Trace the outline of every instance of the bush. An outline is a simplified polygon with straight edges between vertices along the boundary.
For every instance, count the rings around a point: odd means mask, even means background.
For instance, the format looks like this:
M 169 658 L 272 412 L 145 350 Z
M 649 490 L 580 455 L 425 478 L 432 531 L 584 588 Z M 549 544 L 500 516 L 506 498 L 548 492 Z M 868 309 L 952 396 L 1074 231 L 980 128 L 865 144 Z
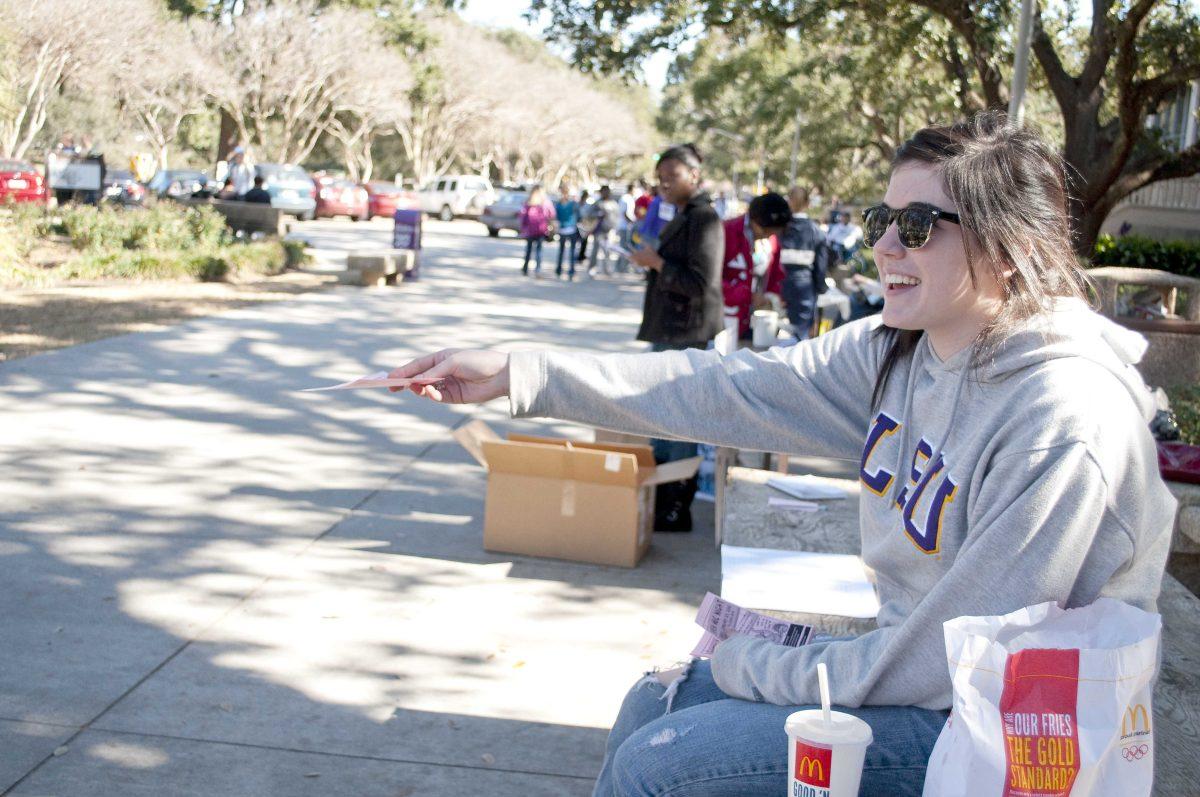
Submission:
M 301 241 L 287 240 L 281 241 L 285 254 L 285 266 L 289 268 L 295 268 L 311 262 L 312 258 L 307 252 L 305 243 Z
M 281 272 L 286 264 L 285 249 L 277 241 L 244 244 L 230 244 L 223 247 L 200 250 L 146 251 L 122 250 L 104 253 L 84 254 L 59 269 L 56 275 L 61 279 L 88 280 L 120 279 L 133 280 L 194 279 L 211 282 L 243 275 L 269 275 Z
M 39 209 L 37 216 L 19 205 L 0 209 L 0 285 L 24 285 L 41 287 L 52 281 L 41 269 L 28 265 L 27 260 L 37 240 L 35 232 L 36 218 L 42 215 Z
M 1200 241 L 1159 241 L 1140 236 L 1124 236 L 1115 238 L 1110 235 L 1103 235 L 1098 240 L 1092 262 L 1092 266 L 1119 266 L 1156 269 L 1185 276 L 1200 278 Z
M 239 275 L 273 275 L 281 273 L 289 264 L 291 253 L 287 244 L 296 242 L 262 241 L 252 243 L 232 245 L 221 251 L 228 265 L 228 273 Z
M 1193 445 L 1200 445 L 1200 385 L 1166 389 L 1172 410 L 1175 414 L 1182 434 L 1183 441 Z
M 184 208 L 165 202 L 144 210 L 106 207 L 68 206 L 52 217 L 42 209 L 0 209 L 0 283 L 38 288 L 61 280 L 127 280 L 192 279 L 218 281 L 242 275 L 267 275 L 281 273 L 287 266 L 302 263 L 307 259 L 302 242 L 263 241 L 251 243 L 235 242 L 227 233 L 224 218 L 208 207 Z M 78 254 L 56 268 L 39 268 L 29 265 L 28 256 L 39 240 L 51 235 L 64 235 Z
M 70 240 L 72 246 L 81 251 L 95 253 L 110 252 L 117 249 L 156 251 L 217 247 L 226 237 L 224 218 L 208 207 L 185 208 L 168 203 L 160 203 L 148 209 L 128 209 L 111 207 L 69 206 L 61 209 L 58 227 Z

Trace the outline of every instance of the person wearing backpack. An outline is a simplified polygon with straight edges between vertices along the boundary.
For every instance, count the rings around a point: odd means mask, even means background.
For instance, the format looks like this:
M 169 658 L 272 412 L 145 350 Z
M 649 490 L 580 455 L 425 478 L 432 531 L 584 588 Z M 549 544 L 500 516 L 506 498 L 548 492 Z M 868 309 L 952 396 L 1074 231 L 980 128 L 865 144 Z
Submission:
M 547 200 L 544 192 L 539 186 L 532 190 L 528 199 L 519 214 L 520 235 L 527 241 L 522 271 L 522 275 L 528 275 L 530 257 L 536 251 L 535 275 L 540 276 L 542 261 L 542 245 L 556 216 L 555 208 Z
M 770 295 L 780 296 L 785 274 L 781 264 L 781 251 L 778 239 L 790 223 L 792 214 L 788 202 L 780 194 L 769 193 L 755 197 L 750 203 L 747 213 L 723 222 L 725 233 L 722 284 L 726 314 L 733 308 L 737 309 L 739 339 L 750 338 L 751 315 L 754 310 L 771 305 Z
M 817 223 L 808 217 L 809 191 L 801 186 L 792 186 L 787 199 L 793 215 L 780 241 L 780 257 L 785 273 L 782 289 L 782 296 L 793 333 L 800 341 L 810 337 L 816 313 L 816 298 L 828 289 L 825 281 L 828 270 L 830 249 L 825 237 Z

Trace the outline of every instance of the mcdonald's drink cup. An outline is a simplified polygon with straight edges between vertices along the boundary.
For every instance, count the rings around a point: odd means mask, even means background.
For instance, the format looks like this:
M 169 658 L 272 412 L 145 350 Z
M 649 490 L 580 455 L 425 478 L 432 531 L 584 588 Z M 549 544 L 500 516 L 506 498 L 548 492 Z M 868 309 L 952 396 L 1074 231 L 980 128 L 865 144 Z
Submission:
M 866 722 L 852 715 L 836 711 L 831 711 L 831 721 L 827 726 L 820 708 L 794 712 L 786 719 L 785 728 L 789 738 L 789 797 L 854 797 L 858 794 L 866 750 L 873 740 L 872 730 Z

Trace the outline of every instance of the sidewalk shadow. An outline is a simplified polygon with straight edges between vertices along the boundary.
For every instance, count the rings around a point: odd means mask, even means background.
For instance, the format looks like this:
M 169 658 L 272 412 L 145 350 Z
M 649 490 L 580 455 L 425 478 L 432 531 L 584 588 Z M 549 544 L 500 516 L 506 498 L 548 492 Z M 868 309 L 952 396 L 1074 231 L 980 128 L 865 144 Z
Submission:
M 613 604 L 632 614 L 632 599 L 610 586 L 654 589 L 670 601 L 693 604 L 702 584 L 685 557 L 714 554 L 699 535 L 662 545 L 635 571 L 493 557 L 479 549 L 483 473 L 446 442 L 449 429 L 472 414 L 502 419 L 503 407 L 458 408 L 381 393 L 304 394 L 296 391 L 393 366 L 442 346 L 584 344 L 592 351 L 635 351 L 636 284 L 521 283 L 488 263 L 457 266 L 436 261 L 417 285 L 347 297 L 343 290 L 199 320 L 169 329 L 103 341 L 0 364 L 0 415 L 6 422 L 0 489 L 0 555 L 8 580 L 0 604 L 0 634 L 8 654 L 0 672 L 0 719 L 56 731 L 39 737 L 31 764 L 47 761 L 25 785 L 79 782 L 106 793 L 187 762 L 164 741 L 258 746 L 266 756 L 290 750 L 534 773 L 586 782 L 598 768 L 606 726 L 636 671 L 615 666 L 611 640 L 585 636 L 598 611 Z M 514 659 L 513 634 L 525 649 L 551 643 L 584 656 L 577 662 Z M 520 598 L 515 617 L 496 615 L 500 601 L 456 604 L 475 590 Z M 71 755 L 52 756 L 62 734 L 93 723 Z M 142 734 L 122 747 L 100 733 Z M 329 604 L 352 603 L 336 620 L 325 618 Z M 494 742 L 493 763 L 483 759 L 478 740 Z M 424 615 L 454 618 L 450 627 L 426 622 Z M 582 717 L 577 726 L 552 717 Z M 568 693 L 579 705 L 562 710 Z

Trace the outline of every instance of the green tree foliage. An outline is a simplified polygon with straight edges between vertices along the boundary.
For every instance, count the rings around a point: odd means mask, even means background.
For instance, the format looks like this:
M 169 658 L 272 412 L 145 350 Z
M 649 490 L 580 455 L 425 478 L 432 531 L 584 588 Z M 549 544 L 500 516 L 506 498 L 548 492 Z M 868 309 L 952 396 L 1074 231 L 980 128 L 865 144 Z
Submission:
M 1178 151 L 1146 131 L 1146 118 L 1200 75 L 1200 11 L 1192 0 L 1093 0 L 1089 15 L 1081 14 L 1077 0 L 1036 0 L 1032 47 L 1037 74 L 1055 103 L 1057 120 L 1046 128 L 1060 131 L 1064 157 L 1077 177 L 1071 209 L 1078 233 L 1077 248 L 1081 254 L 1091 253 L 1102 221 L 1119 201 L 1146 184 L 1200 173 L 1200 143 Z M 550 14 L 549 36 L 571 48 L 575 62 L 588 69 L 633 74 L 641 59 L 660 47 L 675 47 L 708 31 L 720 30 L 740 39 L 756 32 L 778 36 L 799 32 L 802 40 L 830 20 L 841 22 L 841 36 L 821 42 L 829 47 L 849 37 L 893 53 L 896 42 L 915 49 L 930 48 L 940 60 L 940 71 L 957 93 L 959 112 L 1006 106 L 1017 3 L 994 0 L 911 0 L 903 5 L 876 0 L 781 0 L 777 2 L 740 2 L 736 0 L 531 0 L 530 15 Z M 927 11 L 943 23 L 916 32 L 911 38 L 898 37 L 894 26 L 897 12 Z
M 865 26 L 831 18 L 799 35 L 751 34 L 740 41 L 721 31 L 712 31 L 689 54 L 680 56 L 670 74 L 660 117 L 660 128 L 673 139 L 701 139 L 711 154 L 710 164 L 719 175 L 749 177 L 761 169 L 768 183 L 782 187 L 792 176 L 791 160 L 795 144 L 796 180 L 843 197 L 868 197 L 880 194 L 883 175 L 897 145 L 915 129 L 960 111 L 964 102 L 942 68 L 941 50 L 951 42 L 948 26 L 928 13 L 901 8 L 890 13 L 888 24 L 892 35 L 883 41 L 872 41 Z M 739 132 L 745 142 L 734 146 L 713 130 Z

